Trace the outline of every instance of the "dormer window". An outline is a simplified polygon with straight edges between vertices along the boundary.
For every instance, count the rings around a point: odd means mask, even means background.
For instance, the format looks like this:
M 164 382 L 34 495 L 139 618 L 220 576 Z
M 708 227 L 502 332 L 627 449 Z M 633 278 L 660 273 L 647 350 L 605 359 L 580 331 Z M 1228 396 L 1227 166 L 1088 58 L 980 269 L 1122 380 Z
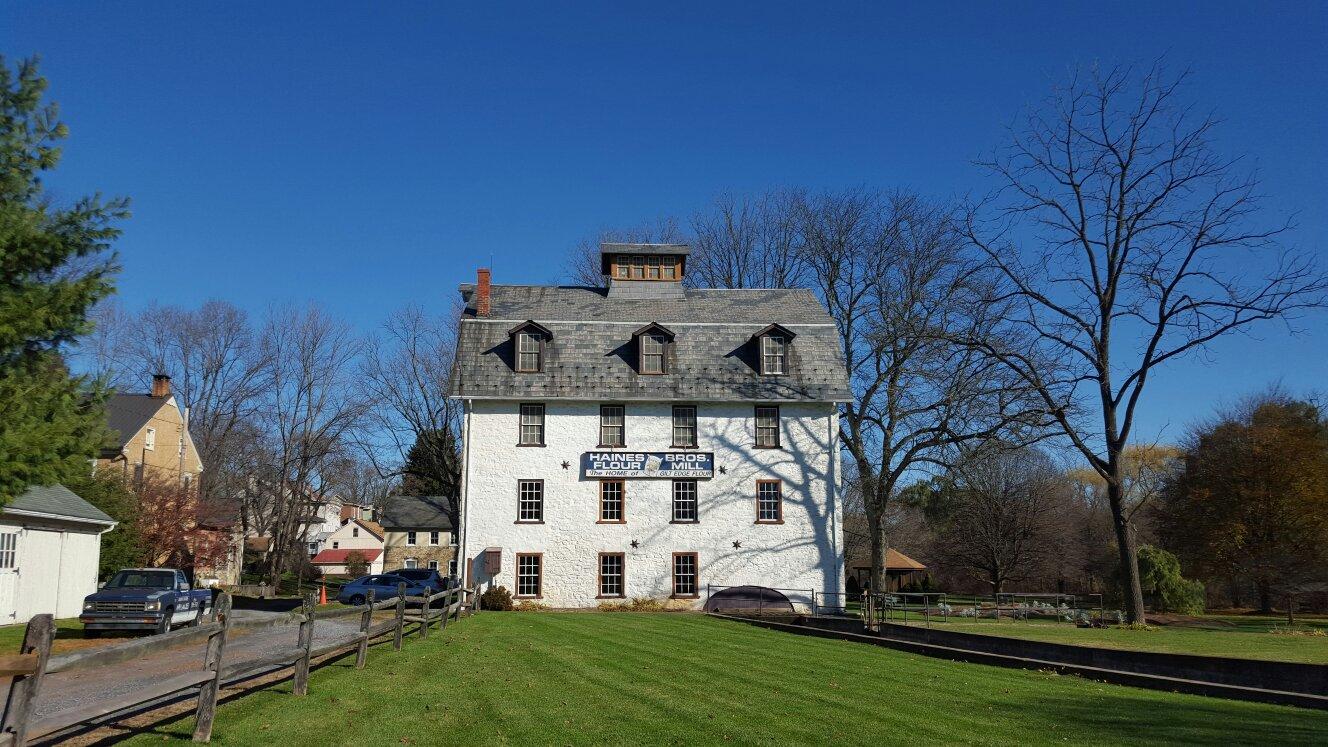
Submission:
M 508 331 L 514 345 L 514 368 L 519 373 L 538 373 L 543 372 L 548 341 L 552 336 L 549 330 L 533 321 L 529 320 Z
M 658 254 L 644 255 L 617 254 L 612 256 L 612 277 L 624 280 L 654 280 L 673 281 L 679 278 L 679 259 L 677 255 L 662 255 Z
M 777 324 L 772 324 L 753 336 L 758 345 L 759 368 L 761 375 L 783 375 L 790 371 L 788 352 L 790 343 L 795 335 L 787 329 Z
M 653 323 L 634 332 L 638 354 L 638 373 L 644 375 L 661 375 L 669 372 L 669 349 L 674 339 L 674 333 L 657 323 Z
M 762 373 L 767 374 L 785 374 L 786 370 L 787 340 L 781 335 L 772 334 L 762 338 Z
M 542 370 L 542 360 L 543 338 L 538 332 L 523 331 L 517 334 L 517 371 L 522 372 L 538 372 Z
M 665 353 L 667 345 L 667 339 L 661 334 L 652 333 L 641 336 L 641 362 L 640 369 L 642 374 L 663 374 L 665 370 Z

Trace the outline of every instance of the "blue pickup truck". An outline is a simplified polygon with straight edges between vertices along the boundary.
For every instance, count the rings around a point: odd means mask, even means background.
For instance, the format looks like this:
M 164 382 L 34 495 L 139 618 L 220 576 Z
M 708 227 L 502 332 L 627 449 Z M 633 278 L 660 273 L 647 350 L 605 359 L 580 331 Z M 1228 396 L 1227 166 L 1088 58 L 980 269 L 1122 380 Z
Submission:
M 192 588 L 184 571 L 167 568 L 137 568 L 120 570 L 95 593 L 86 597 L 80 619 L 89 637 L 110 630 L 146 630 L 164 634 L 177 625 L 197 625 L 204 617 L 212 602 L 211 590 Z

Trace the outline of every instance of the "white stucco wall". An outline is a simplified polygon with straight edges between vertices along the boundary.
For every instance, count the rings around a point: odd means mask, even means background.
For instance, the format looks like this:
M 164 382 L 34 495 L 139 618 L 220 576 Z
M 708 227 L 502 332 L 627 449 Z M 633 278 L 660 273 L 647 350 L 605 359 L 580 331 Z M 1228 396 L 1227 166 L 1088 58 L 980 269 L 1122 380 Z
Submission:
M 17 533 L 17 571 L 0 581 L 8 587 L 0 592 L 0 624 L 26 622 L 35 614 L 50 613 L 59 618 L 75 617 L 81 613 L 83 598 L 96 591 L 100 546 L 100 532 L 87 526 L 56 521 L 46 521 L 0 516 L 0 531 Z
M 700 599 L 673 604 L 700 607 L 706 597 L 706 585 L 757 585 L 807 591 L 793 601 L 809 602 L 810 592 L 842 592 L 842 545 L 838 482 L 837 410 L 831 403 L 781 403 L 781 449 L 754 449 L 754 403 L 695 403 L 698 409 L 698 450 L 715 452 L 715 478 L 698 481 L 699 524 L 672 524 L 672 481 L 668 479 L 627 479 L 626 484 L 626 524 L 598 524 L 599 479 L 580 477 L 580 454 L 598 449 L 599 402 L 546 402 L 546 447 L 518 447 L 518 401 L 473 401 L 467 419 L 462 550 L 467 561 L 490 547 L 502 547 L 502 570 L 492 581 L 515 591 L 515 554 L 543 552 L 543 603 L 557 607 L 597 606 L 597 564 L 599 552 L 625 553 L 627 598 L 671 596 L 673 552 L 698 552 Z M 626 451 L 671 451 L 671 402 L 626 403 Z M 545 480 L 544 524 L 515 524 L 519 479 Z M 782 479 L 784 524 L 755 524 L 757 479 Z

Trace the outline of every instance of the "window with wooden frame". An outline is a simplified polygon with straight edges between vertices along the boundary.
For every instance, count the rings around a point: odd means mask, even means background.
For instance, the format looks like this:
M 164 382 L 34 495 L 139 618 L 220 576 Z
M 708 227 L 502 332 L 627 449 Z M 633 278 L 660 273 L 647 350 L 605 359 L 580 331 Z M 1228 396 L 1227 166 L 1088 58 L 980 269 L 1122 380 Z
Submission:
M 523 598 L 540 598 L 542 594 L 542 553 L 516 553 L 516 597 Z
M 518 512 L 517 523 L 543 523 L 544 517 L 543 511 L 544 489 L 544 481 L 539 479 L 525 479 L 518 481 Z
M 625 280 L 659 280 L 670 281 L 678 279 L 680 272 L 678 255 L 632 255 L 620 254 L 614 256 L 611 262 L 611 273 L 614 278 Z
M 673 571 L 672 576 L 673 598 L 695 598 L 699 596 L 699 563 L 698 554 L 694 552 L 674 552 L 672 558 Z
M 698 502 L 698 481 L 682 479 L 672 481 L 672 523 L 698 523 L 699 519 Z
M 672 429 L 673 439 L 672 448 L 693 448 L 697 446 L 697 408 L 693 406 L 672 406 Z
M 782 484 L 780 480 L 758 480 L 756 492 L 756 523 L 767 524 L 777 524 L 783 522 L 782 504 Z
M 625 446 L 625 407 L 621 405 L 600 405 L 600 441 L 599 446 L 608 448 Z
M 409 546 L 413 546 L 417 544 L 417 531 L 411 530 L 407 532 L 407 539 L 406 544 Z
M 784 336 L 776 334 L 767 334 L 761 338 L 762 373 L 766 375 L 778 375 L 787 373 L 787 341 Z
M 520 404 L 519 411 L 519 446 L 544 446 L 545 405 L 536 403 Z
M 755 446 L 759 448 L 780 448 L 780 411 L 778 406 L 767 406 L 757 405 L 755 409 Z
M 625 553 L 600 553 L 598 560 L 598 598 L 621 598 L 625 596 Z
M 544 338 L 541 333 L 531 330 L 526 330 L 517 333 L 516 338 L 517 365 L 516 370 L 523 373 L 538 373 L 542 370 Z
M 600 509 L 597 523 L 625 523 L 625 483 L 621 480 L 601 480 L 600 485 Z

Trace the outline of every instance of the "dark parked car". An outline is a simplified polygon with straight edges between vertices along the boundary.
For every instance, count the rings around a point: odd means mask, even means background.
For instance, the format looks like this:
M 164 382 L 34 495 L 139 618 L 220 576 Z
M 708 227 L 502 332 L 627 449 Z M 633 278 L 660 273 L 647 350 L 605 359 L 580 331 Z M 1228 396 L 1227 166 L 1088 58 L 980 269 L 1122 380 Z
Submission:
M 337 600 L 343 604 L 356 605 L 365 604 L 368 590 L 373 590 L 375 599 L 377 601 L 396 597 L 399 583 L 406 583 L 406 596 L 423 595 L 427 585 L 395 574 L 378 574 L 358 578 L 344 585 L 337 596 Z
M 198 625 L 206 614 L 212 599 L 212 593 L 206 589 L 192 589 L 185 572 L 170 568 L 138 568 L 120 570 L 97 592 L 86 597 L 80 619 L 88 637 L 94 637 L 103 631 L 148 630 L 158 633 L 168 633 L 174 624 Z
M 437 569 L 423 568 L 404 568 L 390 571 L 389 574 L 400 576 L 411 581 L 420 582 L 429 587 L 435 592 L 453 589 L 457 584 L 456 580 L 450 577 L 444 577 L 440 575 Z

